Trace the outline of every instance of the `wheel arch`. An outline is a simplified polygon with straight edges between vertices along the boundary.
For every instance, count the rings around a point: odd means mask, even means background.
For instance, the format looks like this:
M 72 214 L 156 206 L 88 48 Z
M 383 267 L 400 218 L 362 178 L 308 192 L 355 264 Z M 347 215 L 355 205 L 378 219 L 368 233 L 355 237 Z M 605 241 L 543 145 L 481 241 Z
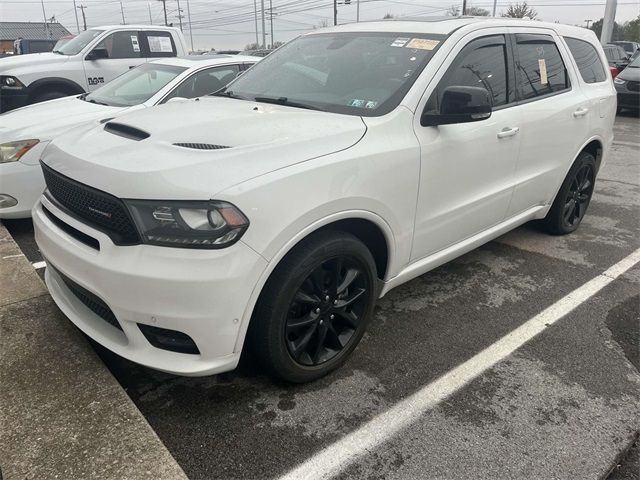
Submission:
M 261 292 L 277 266 L 301 241 L 313 234 L 328 230 L 345 231 L 352 234 L 362 241 L 372 253 L 377 267 L 384 265 L 382 269 L 382 277 L 378 271 L 378 279 L 382 282 L 389 271 L 389 267 L 395 259 L 395 239 L 391 228 L 386 221 L 379 216 L 371 212 L 362 210 L 351 210 L 333 214 L 316 221 L 300 231 L 285 244 L 278 251 L 269 261 L 267 266 L 254 287 L 242 317 L 241 323 L 235 343 L 234 352 L 239 353 L 242 349 L 252 315 Z
M 66 78 L 60 77 L 45 77 L 37 80 L 28 85 L 28 95 L 30 102 L 34 99 L 36 95 L 46 89 L 50 89 L 55 88 L 61 90 L 70 95 L 85 93 L 84 88 L 75 82 Z

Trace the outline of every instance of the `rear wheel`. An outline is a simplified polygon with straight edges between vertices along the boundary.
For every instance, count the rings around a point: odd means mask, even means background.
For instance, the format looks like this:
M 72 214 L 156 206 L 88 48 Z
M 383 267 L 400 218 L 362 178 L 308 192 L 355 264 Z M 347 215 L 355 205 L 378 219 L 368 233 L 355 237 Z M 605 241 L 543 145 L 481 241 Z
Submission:
M 263 366 L 272 374 L 290 382 L 306 382 L 322 377 L 342 364 L 358 344 L 372 315 L 376 297 L 376 272 L 374 259 L 365 245 L 352 235 L 341 232 L 323 232 L 312 236 L 294 249 L 278 266 L 264 288 L 253 315 L 250 330 L 251 347 Z
M 576 160 L 567 175 L 558 193 L 550 210 L 542 223 L 545 229 L 551 234 L 562 235 L 570 233 L 576 230 L 584 217 L 592 196 L 595 184 L 596 166 L 595 156 L 588 152 L 582 152 Z

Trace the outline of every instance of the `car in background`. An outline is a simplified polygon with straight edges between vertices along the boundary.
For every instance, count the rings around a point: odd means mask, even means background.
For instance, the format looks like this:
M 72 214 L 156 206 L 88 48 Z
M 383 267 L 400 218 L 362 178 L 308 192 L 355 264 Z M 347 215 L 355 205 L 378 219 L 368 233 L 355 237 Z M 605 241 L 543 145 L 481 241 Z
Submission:
M 141 25 L 117 25 L 91 28 L 81 33 L 57 49 L 51 52 L 25 55 L 15 55 L 0 61 L 0 113 L 34 103 L 93 91 L 130 69 L 154 59 L 181 56 L 186 55 L 186 43 L 180 30 L 173 27 Z
M 600 43 L 591 30 L 553 23 L 468 17 L 366 22 L 313 31 L 287 43 L 213 96 L 132 112 L 113 121 L 65 133 L 50 144 L 41 158 L 47 189 L 33 210 L 35 239 L 47 263 L 45 278 L 52 297 L 69 319 L 90 337 L 121 356 L 150 367 L 182 375 L 208 375 L 236 368 L 246 342 L 267 372 L 291 382 L 313 381 L 344 363 L 365 333 L 377 299 L 388 291 L 531 220 L 540 220 L 547 231 L 558 236 L 577 230 L 587 210 L 599 169 L 610 153 L 615 117 L 615 92 Z
M 617 93 L 618 110 L 629 109 L 637 112 L 640 111 L 640 56 L 636 56 L 636 58 L 629 64 L 627 68 L 614 79 L 614 83 Z
M 219 90 L 260 59 L 256 57 L 236 56 L 205 57 L 171 58 L 149 62 L 128 71 L 116 79 L 91 93 L 54 100 L 25 107 L 0 115 L 0 218 L 24 218 L 30 216 L 32 207 L 44 189 L 44 182 L 39 164 L 40 155 L 51 140 L 56 136 L 83 123 L 109 120 L 124 113 L 164 103 L 171 100 L 196 98 Z
M 634 55 L 640 48 L 640 43 L 632 41 L 614 41 L 609 43 L 615 45 L 622 47 L 625 51 L 630 57 Z
M 629 57 L 622 47 L 615 45 L 608 44 L 603 46 L 603 49 L 606 57 L 609 64 L 611 73 L 614 79 L 620 72 L 624 70 L 629 63 Z

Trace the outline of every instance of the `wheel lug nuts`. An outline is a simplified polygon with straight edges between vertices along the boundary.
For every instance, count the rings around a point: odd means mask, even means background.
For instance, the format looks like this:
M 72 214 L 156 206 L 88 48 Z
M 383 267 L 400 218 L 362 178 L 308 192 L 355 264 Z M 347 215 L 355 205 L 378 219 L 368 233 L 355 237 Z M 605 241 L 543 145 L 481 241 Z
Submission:
M 334 306 L 335 305 L 339 302 L 338 301 L 336 298 L 333 302 Z
M 321 309 L 320 308 L 316 308 L 315 311 L 315 313 L 320 313 Z
M 324 323 L 322 319 L 319 321 L 320 326 L 321 325 Z
M 328 295 L 326 296 L 325 297 L 325 301 L 329 301 L 330 297 Z
M 330 319 L 334 319 L 335 318 L 333 314 L 331 314 L 330 317 Z

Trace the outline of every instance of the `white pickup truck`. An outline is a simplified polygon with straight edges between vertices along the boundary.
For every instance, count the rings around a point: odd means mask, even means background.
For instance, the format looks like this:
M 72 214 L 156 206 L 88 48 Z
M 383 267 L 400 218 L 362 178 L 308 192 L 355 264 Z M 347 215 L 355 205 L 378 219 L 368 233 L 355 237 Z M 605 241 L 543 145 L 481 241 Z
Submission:
M 0 59 L 0 113 L 29 104 L 61 97 L 89 92 L 110 81 L 129 69 L 153 59 L 168 57 L 183 56 L 187 54 L 186 43 L 180 30 L 172 27 L 142 25 L 118 25 L 92 28 L 83 32 L 53 52 L 22 55 Z

